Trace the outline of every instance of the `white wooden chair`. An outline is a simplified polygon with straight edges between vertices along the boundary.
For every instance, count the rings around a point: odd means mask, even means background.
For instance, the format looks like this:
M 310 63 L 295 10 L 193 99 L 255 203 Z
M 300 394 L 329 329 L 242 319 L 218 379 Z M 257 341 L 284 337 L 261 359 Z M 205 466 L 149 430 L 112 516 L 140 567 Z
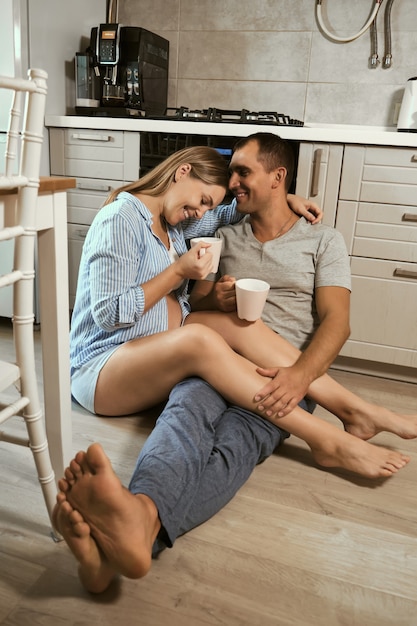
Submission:
M 13 293 L 13 333 L 15 353 L 15 362 L 6 362 L 0 345 L 0 440 L 19 445 L 29 446 L 32 452 L 50 520 L 57 493 L 54 474 L 51 464 L 42 410 L 39 398 L 37 378 L 35 366 L 34 331 L 35 222 L 47 86 L 47 75 L 43 70 L 31 69 L 27 79 L 0 77 L 0 89 L 10 90 L 13 103 L 11 107 L 5 157 L 5 173 L 0 175 L 0 200 L 5 197 L 2 220 L 0 212 L 0 255 L 2 241 L 14 240 L 14 265 L 12 271 L 0 277 L 0 288 L 12 285 Z M 13 417 L 25 418 L 27 437 L 4 431 L 2 424 Z

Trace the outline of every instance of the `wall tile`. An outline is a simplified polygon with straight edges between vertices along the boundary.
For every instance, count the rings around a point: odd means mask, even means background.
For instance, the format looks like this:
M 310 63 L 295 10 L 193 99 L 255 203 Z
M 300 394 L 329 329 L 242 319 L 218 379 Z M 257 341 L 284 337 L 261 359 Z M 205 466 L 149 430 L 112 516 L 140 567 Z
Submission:
M 376 69 L 369 69 L 368 64 L 370 53 L 370 38 L 365 34 L 360 38 L 348 44 L 337 44 L 329 41 L 317 33 L 313 33 L 310 62 L 309 82 L 358 83 L 376 84 L 374 85 L 395 84 L 403 85 L 409 77 L 417 73 L 417 43 L 415 33 L 405 32 L 401 33 L 392 31 L 392 65 L 390 69 L 383 69 L 380 63 Z M 378 39 L 378 55 L 381 62 L 385 52 L 384 37 L 380 35 Z M 409 52 L 415 48 L 415 56 Z
M 179 30 L 179 22 L 180 0 L 119 0 L 119 22 L 127 26 L 139 26 L 155 32 L 167 30 Z
M 253 0 L 212 0 L 208 2 L 196 2 L 196 0 L 181 0 L 181 7 L 180 26 L 181 30 L 258 31 L 311 31 L 315 26 L 314 13 L 304 0 Z
M 288 33 L 243 32 L 229 33 L 226 39 L 223 33 L 215 32 L 182 32 L 180 38 L 178 75 L 182 78 L 250 80 L 260 80 L 305 82 L 307 77 L 311 35 L 307 33 Z
M 320 122 L 332 124 L 359 124 L 374 126 L 393 126 L 394 102 L 401 102 L 403 90 L 391 85 L 382 85 L 377 90 L 373 84 L 313 84 L 308 85 L 305 122 Z

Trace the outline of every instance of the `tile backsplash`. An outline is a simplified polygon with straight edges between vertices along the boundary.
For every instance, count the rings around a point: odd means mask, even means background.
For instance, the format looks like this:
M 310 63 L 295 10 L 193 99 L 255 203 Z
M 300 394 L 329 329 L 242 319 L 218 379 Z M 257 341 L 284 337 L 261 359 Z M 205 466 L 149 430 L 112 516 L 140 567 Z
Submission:
M 170 40 L 169 106 L 208 107 L 278 111 L 308 123 L 353 124 L 393 126 L 396 106 L 401 100 L 407 79 L 417 74 L 417 0 L 393 0 L 391 14 L 392 67 L 384 70 L 380 62 L 376 69 L 369 69 L 371 42 L 369 30 L 356 40 L 344 44 L 331 42 L 321 33 L 317 22 L 315 0 L 145 0 L 119 0 L 119 22 L 124 25 L 141 26 Z M 374 0 L 322 0 L 322 14 L 328 28 L 342 38 L 358 32 L 366 22 L 375 4 Z M 381 62 L 384 54 L 384 15 L 388 0 L 382 3 L 377 19 L 378 53 Z

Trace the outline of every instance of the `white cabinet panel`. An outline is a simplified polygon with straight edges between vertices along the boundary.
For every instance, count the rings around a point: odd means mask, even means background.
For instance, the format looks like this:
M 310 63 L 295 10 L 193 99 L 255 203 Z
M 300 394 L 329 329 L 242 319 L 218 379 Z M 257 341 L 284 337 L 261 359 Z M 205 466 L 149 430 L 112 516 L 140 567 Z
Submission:
M 383 267 L 386 262 L 380 261 L 373 276 L 362 275 L 367 271 L 366 263 L 361 260 L 352 272 L 352 296 L 351 339 L 393 348 L 393 352 L 405 352 L 405 360 L 402 364 L 417 367 L 417 275 L 416 268 L 409 269 L 410 273 L 414 271 L 415 279 L 408 280 L 395 276 L 395 264 L 389 263 L 387 267 Z M 390 279 L 383 274 L 391 274 Z M 404 264 L 404 271 L 408 266 Z
M 72 189 L 67 193 L 68 211 L 68 222 L 76 224 L 91 224 L 97 212 L 103 205 L 109 193 L 114 189 L 121 186 L 121 181 L 109 180 L 104 181 L 91 179 L 77 178 L 76 188 Z
M 343 152 L 343 146 L 338 144 L 323 144 L 301 143 L 299 153 L 296 189 L 297 194 L 312 200 L 320 206 L 324 211 L 323 223 L 333 226 L 335 225 L 337 204 Z
M 351 337 L 341 351 L 342 356 L 349 357 L 409 368 L 417 368 L 417 151 L 411 149 L 346 146 L 345 151 L 336 226 L 343 233 L 351 258 L 352 280 L 351 313 Z

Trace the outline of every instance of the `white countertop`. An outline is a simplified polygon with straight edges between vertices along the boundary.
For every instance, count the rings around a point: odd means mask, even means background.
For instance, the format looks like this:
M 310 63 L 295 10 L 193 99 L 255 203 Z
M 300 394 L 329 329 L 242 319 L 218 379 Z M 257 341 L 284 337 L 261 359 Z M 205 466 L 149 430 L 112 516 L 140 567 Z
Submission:
M 397 132 L 395 127 L 354 126 L 348 125 L 332 125 L 308 123 L 304 126 L 283 126 L 231 123 L 217 123 L 177 120 L 157 120 L 134 118 L 123 118 L 74 116 L 61 116 L 47 115 L 45 119 L 45 126 L 52 127 L 132 131 L 147 131 L 167 133 L 195 134 L 243 137 L 255 132 L 277 132 L 283 138 L 300 141 L 350 144 L 396 146 L 417 148 L 417 133 L 411 133 Z

